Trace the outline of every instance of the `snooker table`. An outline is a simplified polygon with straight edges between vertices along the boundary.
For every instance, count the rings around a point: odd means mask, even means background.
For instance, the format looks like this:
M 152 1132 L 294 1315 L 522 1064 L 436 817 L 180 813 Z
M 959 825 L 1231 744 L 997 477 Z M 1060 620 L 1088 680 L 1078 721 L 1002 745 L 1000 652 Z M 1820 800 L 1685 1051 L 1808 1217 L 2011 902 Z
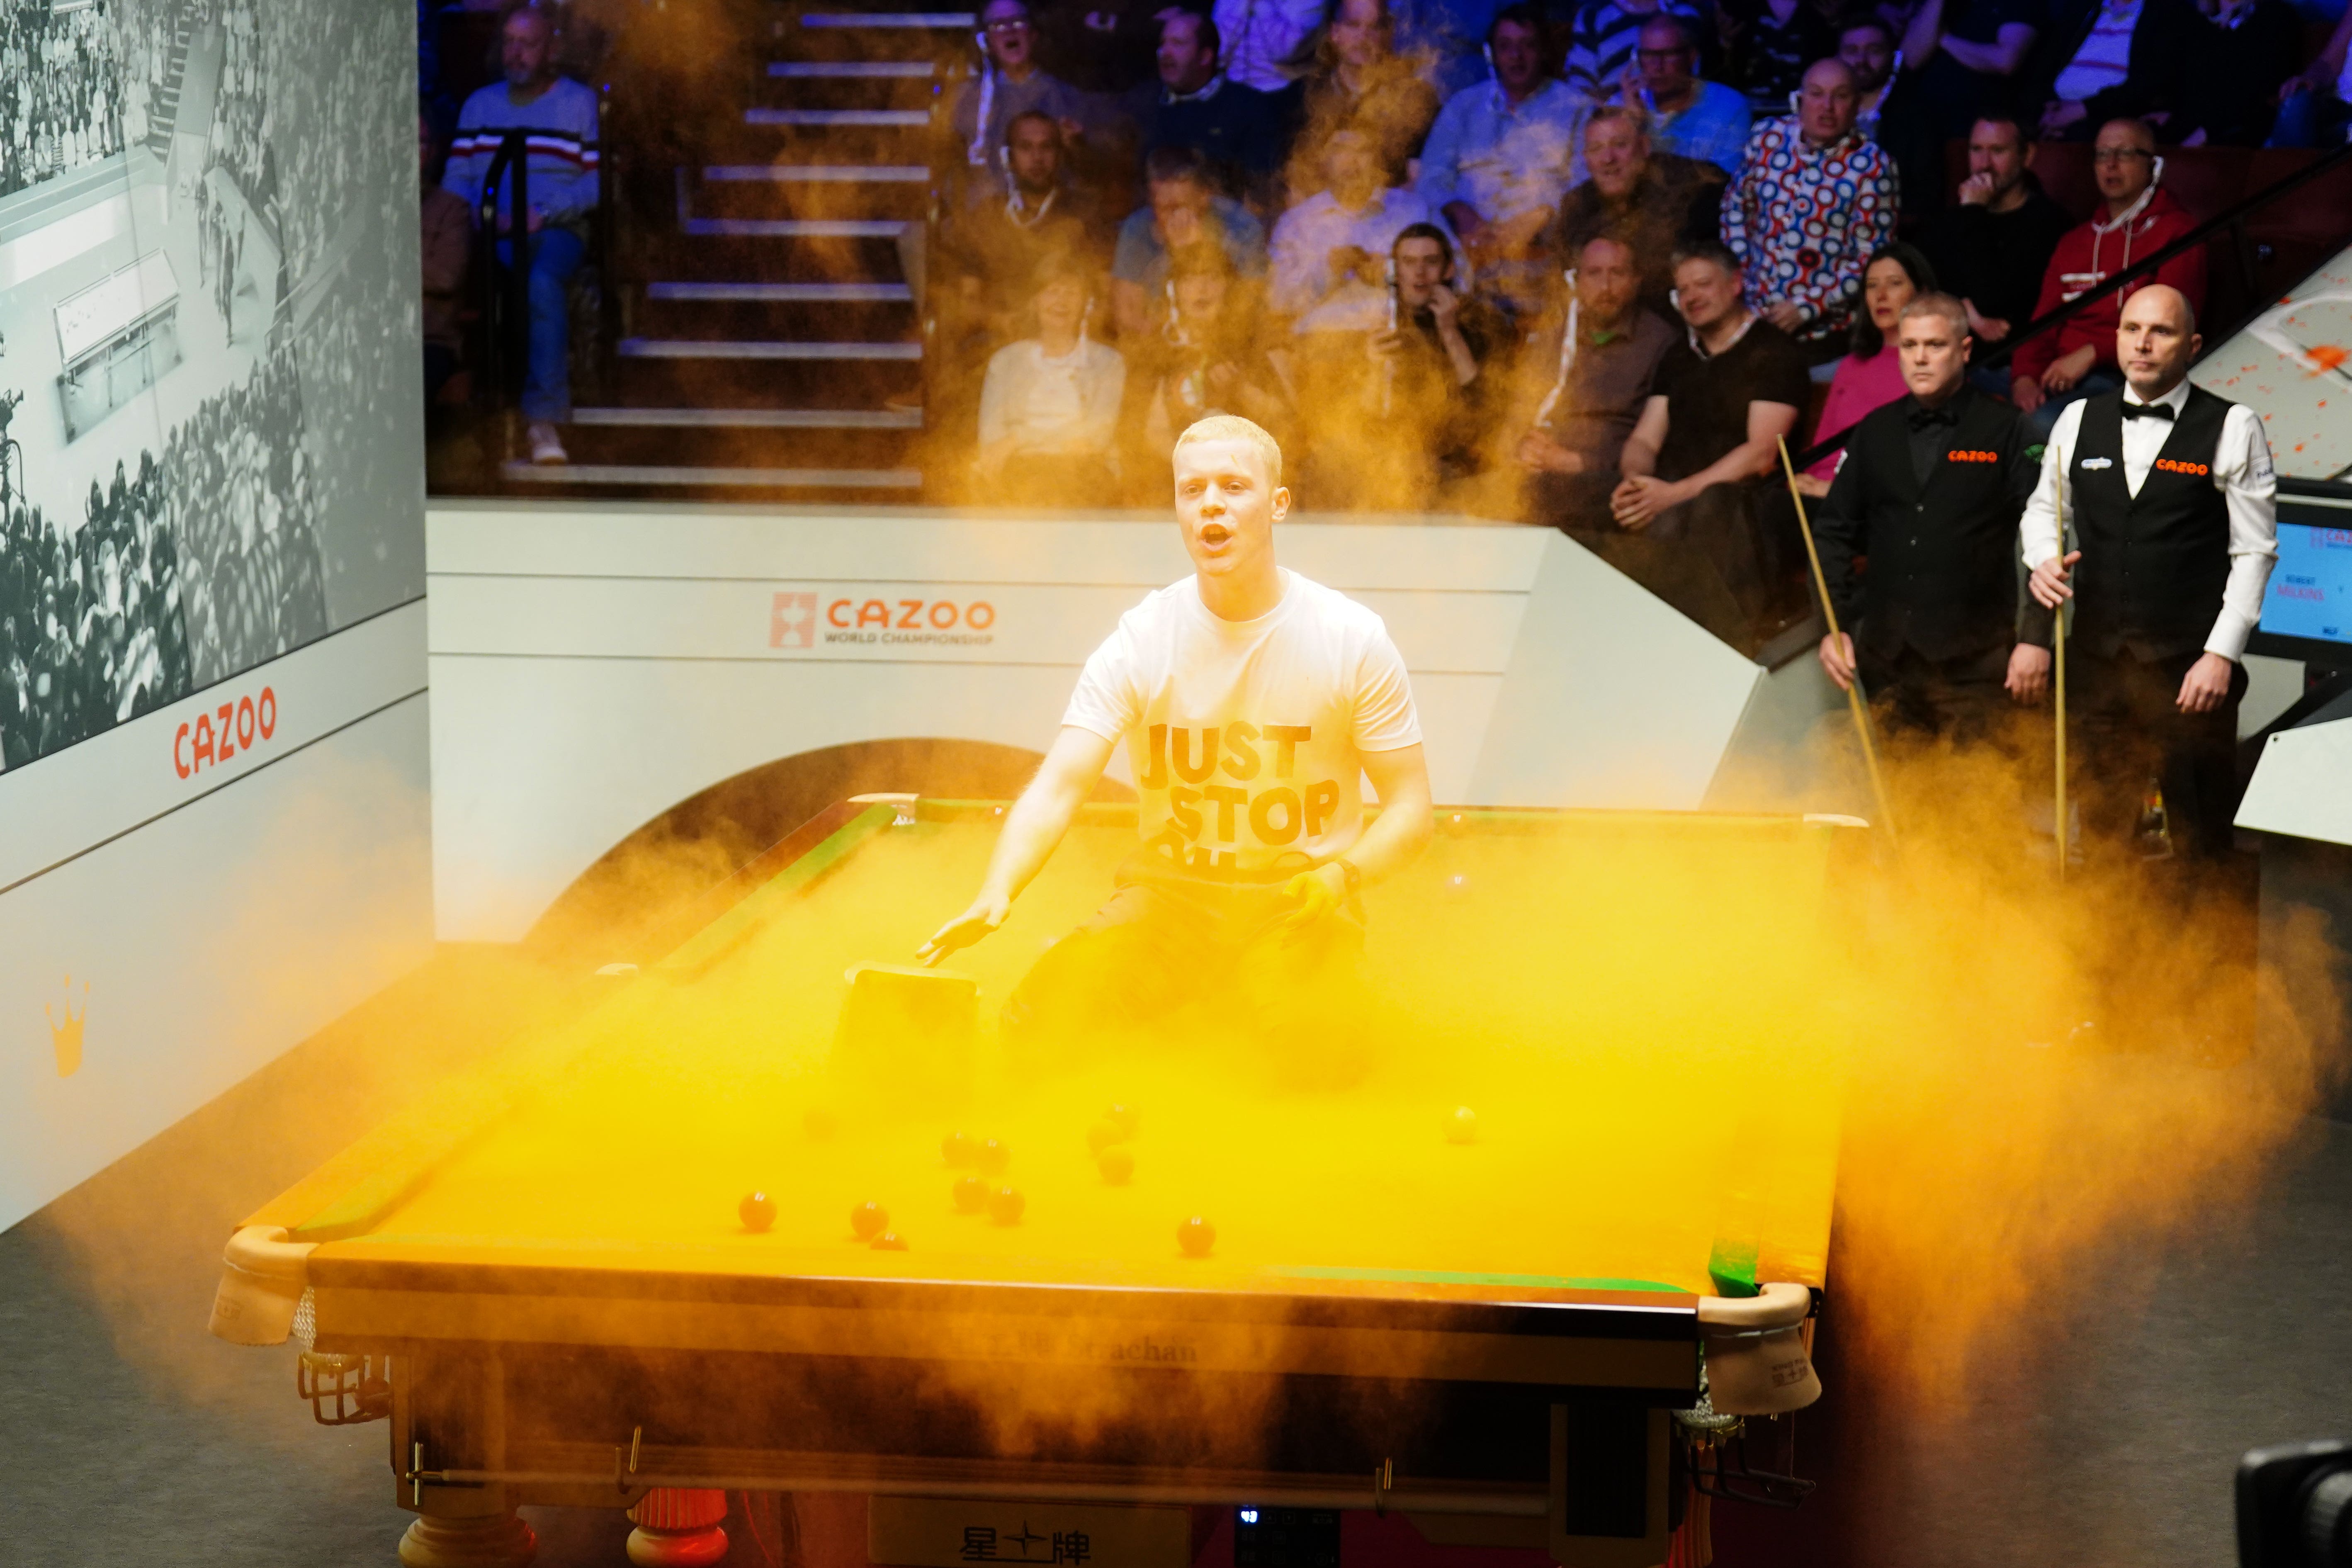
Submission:
M 1207 1506 L 1401 1512 L 1431 1541 L 1538 1548 L 1562 1565 L 1661 1563 L 1694 1513 L 1687 1472 L 1740 1416 L 1775 1416 L 1819 1395 L 1807 1355 L 1828 1249 L 1838 1121 L 1835 889 L 1866 837 L 1850 818 L 1444 808 L 1417 864 L 1365 892 L 1364 1007 L 1328 1039 L 1267 1042 L 1237 1022 L 1213 973 L 1175 1016 L 1123 1023 L 1052 1061 L 1004 1060 L 992 1014 L 1038 954 L 1098 905 L 1137 839 L 1134 806 L 1090 805 L 1003 929 L 928 977 L 898 967 L 978 886 L 1003 805 L 866 795 L 824 812 L 686 911 L 666 956 L 604 979 L 586 1013 L 544 1027 L 363 1138 L 249 1218 L 230 1242 L 212 1331 L 242 1344 L 304 1342 L 297 1382 L 323 1422 L 388 1418 L 411 1566 L 527 1562 L 520 1502 L 630 1508 L 637 1562 L 714 1562 L 725 1490 L 868 1494 L 875 1563 L 1192 1561 L 1183 1534 L 1154 1524 Z M 993 1139 L 1020 1214 L 960 1212 L 956 1167 L 977 1141 Z M 1197 1215 L 1215 1226 L 1204 1257 L 1180 1246 L 1179 1225 Z M 738 1206 L 756 1188 L 771 1196 L 773 1222 L 755 1229 Z M 893 1244 L 869 1245 L 852 1212 L 872 1203 Z M 1126 1152 L 1126 1180 L 1097 1162 L 1102 1142 Z

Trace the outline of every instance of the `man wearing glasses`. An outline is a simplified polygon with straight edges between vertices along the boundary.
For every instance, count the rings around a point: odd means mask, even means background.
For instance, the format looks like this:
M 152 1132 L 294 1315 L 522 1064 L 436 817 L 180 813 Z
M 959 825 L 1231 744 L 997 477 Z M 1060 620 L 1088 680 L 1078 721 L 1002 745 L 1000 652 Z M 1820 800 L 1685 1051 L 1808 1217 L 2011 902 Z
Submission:
M 2142 121 L 2119 118 L 2101 127 L 2095 142 L 2095 173 L 2104 208 L 2061 239 L 2045 272 L 2034 314 L 2042 316 L 2191 232 L 2197 221 L 2157 184 L 2160 167 L 2153 130 Z M 2124 382 L 2116 357 L 2116 334 L 2126 303 L 2137 289 L 2160 282 L 2180 290 L 2193 314 L 2205 304 L 2206 265 L 2202 248 L 2193 248 L 2088 307 L 2059 326 L 2021 342 L 2011 362 L 2012 402 L 2032 419 L 2033 439 L 2045 440 L 2063 408 L 2080 399 L 2116 390 Z
M 1692 23 L 1663 12 L 1644 24 L 1639 33 L 1635 69 L 1627 75 L 1626 101 L 1648 111 L 1652 144 L 1660 151 L 1712 164 L 1728 178 L 1738 174 L 1753 117 L 1747 98 L 1736 89 L 1699 78 Z
M 1086 132 L 1087 95 L 1042 69 L 1036 60 L 1036 37 L 1029 7 L 1023 0 L 989 0 L 979 14 L 978 42 L 985 58 L 982 70 L 964 87 L 951 116 L 952 130 L 971 173 L 965 184 L 968 195 L 1002 197 L 1003 176 L 996 165 L 1012 120 L 1025 113 L 1042 113 L 1058 123 L 1066 151 L 1074 151 Z

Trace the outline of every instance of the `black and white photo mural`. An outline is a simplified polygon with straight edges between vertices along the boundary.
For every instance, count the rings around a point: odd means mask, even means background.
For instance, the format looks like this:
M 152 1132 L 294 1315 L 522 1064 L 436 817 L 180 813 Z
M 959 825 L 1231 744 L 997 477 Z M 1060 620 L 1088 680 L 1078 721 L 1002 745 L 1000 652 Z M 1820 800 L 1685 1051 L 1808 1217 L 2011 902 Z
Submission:
M 0 0 L 0 769 L 20 768 L 135 716 L 423 595 L 415 199 L 415 8 L 397 0 Z

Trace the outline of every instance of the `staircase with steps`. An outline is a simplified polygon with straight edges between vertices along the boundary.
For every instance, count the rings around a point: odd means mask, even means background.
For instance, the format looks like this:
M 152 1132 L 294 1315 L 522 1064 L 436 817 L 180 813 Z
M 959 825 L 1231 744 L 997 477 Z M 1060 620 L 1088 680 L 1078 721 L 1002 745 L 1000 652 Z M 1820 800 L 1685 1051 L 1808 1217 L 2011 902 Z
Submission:
M 194 21 L 190 11 L 183 7 L 173 14 L 173 33 L 164 79 L 150 106 L 147 144 L 159 160 L 168 157 L 185 71 L 194 36 Z
M 710 94 L 738 93 L 683 136 L 667 169 L 606 183 L 618 239 L 611 269 L 621 322 L 599 405 L 580 406 L 564 432 L 569 465 L 505 461 L 498 470 L 505 491 L 694 499 L 919 501 L 926 493 L 922 279 L 932 207 L 932 168 L 954 83 L 950 76 L 971 14 L 814 11 L 777 5 L 765 35 L 773 57 L 735 80 L 715 68 L 699 86 Z M 606 169 L 637 156 L 607 125 Z

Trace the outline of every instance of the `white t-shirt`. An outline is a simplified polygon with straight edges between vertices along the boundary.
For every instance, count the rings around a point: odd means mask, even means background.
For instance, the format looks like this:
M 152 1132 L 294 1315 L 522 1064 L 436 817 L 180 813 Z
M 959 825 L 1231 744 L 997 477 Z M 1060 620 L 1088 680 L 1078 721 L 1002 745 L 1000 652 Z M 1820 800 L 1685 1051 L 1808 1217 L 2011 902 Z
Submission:
M 1206 607 L 1192 576 L 1153 593 L 1130 611 L 1088 660 L 1062 722 L 1128 745 L 1140 798 L 1139 824 L 1146 845 L 1198 871 L 1255 873 L 1342 854 L 1361 832 L 1361 754 L 1415 746 L 1422 739 L 1405 666 L 1379 616 L 1335 591 L 1283 569 L 1283 597 L 1273 610 L 1251 622 L 1223 621 Z

